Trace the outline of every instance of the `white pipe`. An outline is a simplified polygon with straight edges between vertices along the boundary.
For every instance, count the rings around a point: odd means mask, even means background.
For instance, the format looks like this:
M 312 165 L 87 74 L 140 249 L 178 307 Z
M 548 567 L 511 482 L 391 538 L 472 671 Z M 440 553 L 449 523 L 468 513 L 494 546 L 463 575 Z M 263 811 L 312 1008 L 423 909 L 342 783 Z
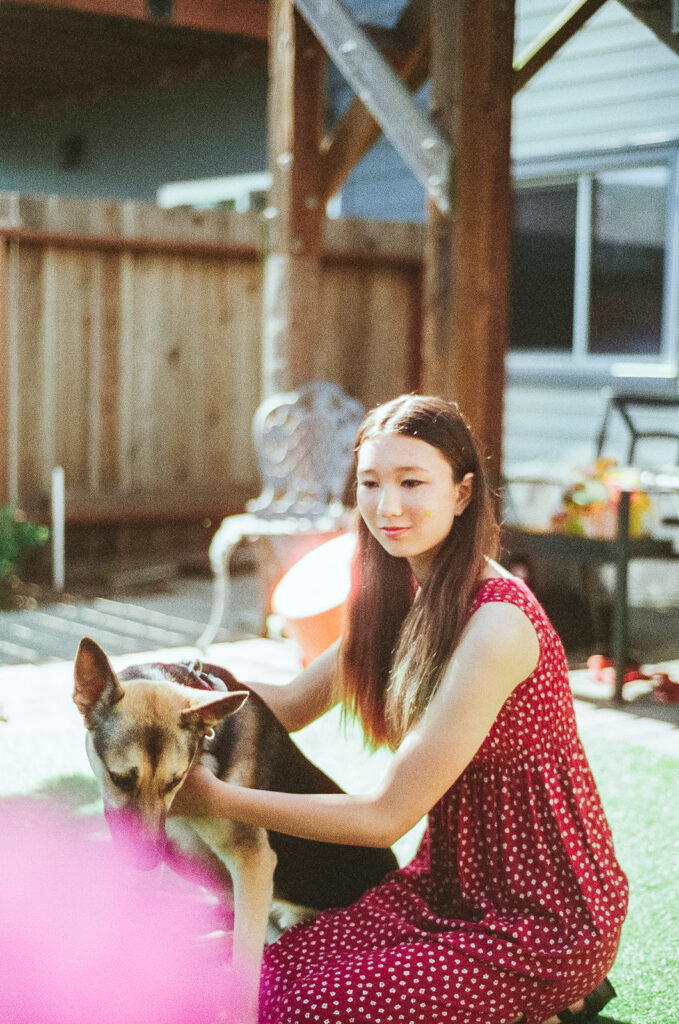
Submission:
M 64 590 L 65 586 L 65 486 L 64 469 L 60 466 L 55 466 L 52 471 L 51 488 L 52 547 L 53 586 L 55 590 Z

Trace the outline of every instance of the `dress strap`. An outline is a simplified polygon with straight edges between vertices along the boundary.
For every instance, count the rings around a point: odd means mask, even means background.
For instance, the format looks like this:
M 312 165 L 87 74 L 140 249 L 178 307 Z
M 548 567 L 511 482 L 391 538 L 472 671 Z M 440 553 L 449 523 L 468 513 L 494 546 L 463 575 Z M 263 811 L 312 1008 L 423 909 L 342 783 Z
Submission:
M 523 580 L 514 576 L 492 577 L 483 581 L 477 592 L 470 610 L 470 616 L 480 606 L 487 603 L 498 602 L 512 604 L 522 610 L 536 630 L 541 647 L 547 633 L 553 629 L 544 611 L 534 594 Z

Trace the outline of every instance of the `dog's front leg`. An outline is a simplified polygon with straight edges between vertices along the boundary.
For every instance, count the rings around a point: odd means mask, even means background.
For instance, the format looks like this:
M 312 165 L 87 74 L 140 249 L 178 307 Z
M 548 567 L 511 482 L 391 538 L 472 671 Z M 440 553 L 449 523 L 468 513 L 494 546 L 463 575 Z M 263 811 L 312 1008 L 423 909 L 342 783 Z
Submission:
M 262 829 L 252 829 L 229 849 L 227 862 L 233 883 L 234 911 L 233 954 L 232 968 L 239 995 L 234 1022 L 257 1024 L 260 975 L 269 915 L 273 896 L 273 879 L 276 862 L 276 856 L 269 844 L 266 831 Z
M 197 833 L 229 871 L 233 886 L 234 931 L 233 936 L 232 971 L 234 981 L 231 1006 L 225 1008 L 225 1019 L 231 1024 L 256 1024 L 258 1015 L 259 980 L 269 914 L 273 896 L 273 881 L 276 859 L 265 830 L 232 822 L 220 822 L 195 820 L 191 823 Z

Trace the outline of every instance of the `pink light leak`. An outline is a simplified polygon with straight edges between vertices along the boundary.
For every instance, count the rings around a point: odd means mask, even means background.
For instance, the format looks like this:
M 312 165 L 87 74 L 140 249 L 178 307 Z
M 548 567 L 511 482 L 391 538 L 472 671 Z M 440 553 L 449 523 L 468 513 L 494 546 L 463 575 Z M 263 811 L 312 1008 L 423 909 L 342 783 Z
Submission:
M 225 939 L 204 939 L 216 926 L 214 909 L 201 902 L 195 887 L 158 884 L 158 873 L 138 873 L 119 861 L 109 841 L 94 841 L 73 828 L 73 819 L 62 821 L 49 811 L 41 821 L 32 808 L 29 814 L 3 810 L 0 833 L 0 1020 L 6 1024 L 154 1024 L 215 1024 L 228 1006 L 234 983 L 228 972 L 228 948 Z

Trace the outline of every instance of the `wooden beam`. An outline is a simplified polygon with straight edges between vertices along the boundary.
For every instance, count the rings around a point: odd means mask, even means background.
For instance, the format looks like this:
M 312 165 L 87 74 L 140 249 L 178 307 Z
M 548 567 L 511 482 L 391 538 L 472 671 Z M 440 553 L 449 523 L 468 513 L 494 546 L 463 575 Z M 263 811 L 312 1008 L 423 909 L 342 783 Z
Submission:
M 221 242 L 124 235 L 103 235 L 7 227 L 0 226 L 0 244 L 14 242 L 41 247 L 120 253 L 163 253 L 212 258 L 222 257 L 254 261 L 260 258 L 259 250 L 255 245 Z
M 352 169 L 369 150 L 381 133 L 381 129 L 359 98 L 355 96 L 332 135 L 322 141 L 322 153 L 320 198 L 324 203 L 343 185 Z M 394 57 L 389 60 L 400 78 L 411 91 L 415 91 L 429 78 L 429 41 L 428 0 L 411 0 L 395 27 L 388 32 L 388 38 L 394 47 Z M 515 93 L 526 84 L 586 22 L 607 0 L 574 0 L 524 52 L 515 63 L 512 88 Z M 406 40 L 410 40 L 411 50 L 403 59 L 398 52 Z M 419 35 L 413 44 L 413 31 Z
M 381 133 L 381 128 L 359 98 L 355 96 L 331 136 L 323 140 L 321 166 L 320 199 L 324 203 L 343 185 L 352 169 L 370 149 Z M 428 24 L 422 31 L 413 48 L 397 69 L 397 74 L 411 92 L 416 91 L 427 79 L 429 72 L 429 54 L 430 34 Z
M 9 3 L 14 7 L 26 7 L 77 11 L 102 15 L 146 20 L 146 0 L 0 0 L 0 4 Z
M 409 0 L 389 34 L 393 46 L 397 49 L 408 51 L 412 50 L 417 40 L 428 27 L 430 20 L 430 0 Z
M 265 40 L 268 40 L 269 24 L 269 16 L 268 3 L 260 0 L 187 0 L 174 0 L 174 11 L 172 23 L 186 27 Z
M 670 49 L 679 54 L 679 0 L 657 0 L 653 2 L 646 0 L 619 0 L 635 17 L 641 21 Z
M 383 132 L 431 197 L 447 212 L 447 187 L 449 176 L 450 148 L 407 90 L 385 58 L 375 46 L 349 10 L 338 0 L 294 0 L 296 6 L 339 70 L 379 123 Z
M 518 92 L 540 69 L 546 65 L 557 52 L 608 0 L 572 0 L 564 10 L 530 45 L 518 58 L 514 65 L 513 81 L 512 88 L 514 93 Z
M 235 35 L 264 40 L 268 39 L 268 4 L 263 0 L 193 0 L 172 0 L 170 17 L 152 15 L 147 0 L 0 0 L 0 4 L 10 2 L 15 7 L 31 7 L 48 8 L 107 16 Z
M 321 330 L 321 243 L 323 207 L 319 199 L 320 144 L 323 126 L 325 57 L 322 48 L 295 9 L 293 0 L 270 0 L 270 16 L 268 126 L 269 164 L 272 176 L 268 211 L 269 237 L 264 266 L 262 345 L 262 394 L 266 395 L 294 387 L 308 380 L 313 370 L 309 358 L 316 349 Z
M 325 138 L 322 143 L 320 199 L 324 204 L 343 185 L 352 169 L 369 150 L 381 133 L 381 128 L 359 98 L 355 97 L 335 129 L 333 135 Z M 409 0 L 394 27 L 387 34 L 386 48 L 392 50 L 394 56 L 387 59 L 409 90 L 413 93 L 425 82 L 429 74 L 429 0 Z
M 432 118 L 453 151 L 449 200 L 452 216 L 445 216 L 429 202 L 426 265 L 422 389 L 458 401 L 490 461 L 491 476 L 496 483 L 500 475 L 505 352 L 508 329 L 508 292 L 511 219 L 510 145 L 514 0 L 480 3 L 476 0 L 432 0 Z

